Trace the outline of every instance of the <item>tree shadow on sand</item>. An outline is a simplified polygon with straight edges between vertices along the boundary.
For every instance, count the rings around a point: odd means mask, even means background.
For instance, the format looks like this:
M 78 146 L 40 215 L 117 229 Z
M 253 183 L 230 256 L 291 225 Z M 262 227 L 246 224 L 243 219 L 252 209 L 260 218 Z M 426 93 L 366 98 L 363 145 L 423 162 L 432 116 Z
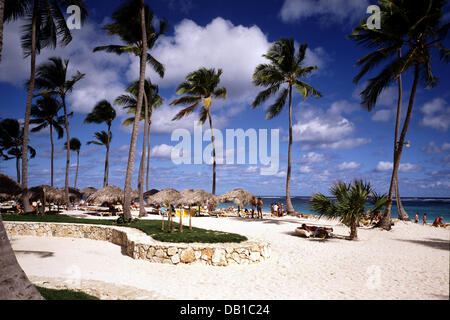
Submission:
M 47 258 L 52 257 L 54 256 L 54 252 L 42 251 L 21 250 L 20 250 L 14 250 L 15 254 L 21 254 L 28 255 L 30 254 L 37 255 L 41 258 Z
M 290 231 L 286 232 L 283 232 L 284 234 L 300 238 L 310 241 L 317 242 L 329 242 L 335 240 L 344 240 L 348 241 L 349 240 L 349 236 L 345 236 L 334 234 L 332 235 L 334 236 L 325 239 L 319 238 L 306 238 L 298 233 L 297 233 L 294 231 Z
M 443 250 L 450 251 L 450 241 L 446 240 L 439 239 L 433 238 L 428 238 L 428 240 L 413 240 L 395 239 L 398 241 L 407 242 L 412 243 L 419 244 L 430 247 Z

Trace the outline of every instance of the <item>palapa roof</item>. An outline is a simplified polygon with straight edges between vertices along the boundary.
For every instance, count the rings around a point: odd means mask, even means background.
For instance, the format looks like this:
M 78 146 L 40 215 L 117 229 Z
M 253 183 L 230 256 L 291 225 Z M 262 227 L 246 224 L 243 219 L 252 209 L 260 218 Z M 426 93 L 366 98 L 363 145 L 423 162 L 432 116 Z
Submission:
M 13 199 L 17 198 L 22 191 L 22 188 L 19 183 L 18 183 L 14 180 L 8 176 L 3 174 L 0 174 L 0 198 L 5 199 Z
M 97 191 L 97 189 L 93 187 L 87 187 L 85 188 L 80 191 L 83 196 L 89 197 L 89 196 Z
M 124 194 L 123 190 L 115 186 L 108 186 L 106 187 L 101 189 L 92 194 L 88 197 L 86 201 L 89 203 L 102 204 L 106 202 L 106 203 L 110 204 L 118 202 L 123 203 L 123 200 Z
M 155 194 L 159 192 L 160 191 L 156 189 L 152 189 L 150 190 L 149 190 L 143 193 L 144 198 L 146 198 Z
M 181 193 L 174 189 L 170 188 L 166 188 L 151 196 L 147 198 L 148 203 L 154 204 L 167 203 L 167 202 L 172 203 L 176 203 L 181 196 Z
M 83 196 L 83 195 L 79 189 L 71 187 L 68 187 L 69 191 L 69 199 L 72 201 L 81 200 Z M 64 188 L 60 188 L 64 191 L 62 192 L 65 192 L 65 189 Z
M 251 205 L 255 203 L 256 198 L 254 195 L 247 191 L 240 188 L 239 188 L 232 190 L 225 193 L 219 196 L 218 197 L 220 202 L 232 202 L 238 205 Z

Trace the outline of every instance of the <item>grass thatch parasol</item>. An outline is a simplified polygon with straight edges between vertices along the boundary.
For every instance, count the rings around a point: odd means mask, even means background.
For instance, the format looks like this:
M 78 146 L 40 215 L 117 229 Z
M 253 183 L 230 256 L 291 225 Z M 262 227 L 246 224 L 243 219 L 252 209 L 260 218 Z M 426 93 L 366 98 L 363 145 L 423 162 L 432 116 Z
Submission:
M 0 174 L 0 199 L 5 200 L 7 200 L 18 199 L 18 198 L 22 191 L 22 187 L 14 180 L 8 176 L 3 174 Z
M 83 196 L 88 197 L 97 191 L 97 189 L 93 187 L 87 187 L 85 188 L 80 191 Z
M 152 204 L 171 203 L 169 204 L 176 203 L 181 196 L 181 193 L 174 189 L 170 188 L 166 188 L 153 195 L 149 197 L 147 197 L 147 201 Z
M 163 203 L 176 204 L 179 198 L 181 198 L 181 193 L 174 189 L 170 188 L 166 188 L 151 196 L 147 198 L 148 203 L 153 204 L 159 204 Z M 168 222 L 170 231 L 173 232 L 173 227 L 171 219 L 172 211 L 172 206 L 169 206 Z M 162 223 L 162 230 L 164 230 L 164 217 L 161 218 L 163 218 Z
M 72 187 L 68 187 L 69 191 L 69 197 L 70 201 L 78 201 L 82 199 L 83 195 L 80 191 L 81 190 Z M 64 188 L 62 188 L 63 190 L 64 192 Z
M 160 191 L 156 189 L 152 189 L 150 190 L 149 190 L 143 193 L 144 198 L 150 197 L 151 196 L 159 192 Z
M 225 193 L 219 196 L 218 197 L 220 203 L 227 202 L 232 202 L 239 206 L 242 205 L 254 205 L 256 202 L 256 198 L 254 195 L 247 191 L 240 188 L 239 188 L 232 190 Z
M 100 205 L 104 203 L 113 204 L 117 203 L 118 202 L 123 203 L 123 200 L 124 194 L 123 190 L 115 186 L 108 186 L 106 187 L 101 189 L 90 195 L 86 201 L 89 203 L 99 204 Z

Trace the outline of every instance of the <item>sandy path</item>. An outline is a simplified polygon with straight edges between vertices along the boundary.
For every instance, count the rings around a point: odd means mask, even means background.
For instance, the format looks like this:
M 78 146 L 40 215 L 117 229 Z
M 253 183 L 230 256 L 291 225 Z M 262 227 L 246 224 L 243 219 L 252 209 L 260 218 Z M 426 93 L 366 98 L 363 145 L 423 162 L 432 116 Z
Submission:
M 259 264 L 244 266 L 217 267 L 198 265 L 168 265 L 133 259 L 123 254 L 120 247 L 106 242 L 82 239 L 25 237 L 13 237 L 12 243 L 20 264 L 33 281 L 49 281 L 48 286 L 55 286 L 65 280 L 81 278 L 81 288 L 95 287 L 96 292 L 104 290 L 104 298 L 187 299 L 449 299 L 450 230 L 399 222 L 392 231 L 359 229 L 359 241 L 348 241 L 340 238 L 328 240 L 305 239 L 297 237 L 293 231 L 298 224 L 304 221 L 296 218 L 278 218 L 259 220 L 232 218 L 208 218 L 193 218 L 193 226 L 233 232 L 270 241 L 272 248 L 272 256 L 270 260 Z M 306 220 L 306 222 L 333 225 L 335 234 L 342 237 L 348 235 L 348 228 L 329 221 Z M 158 218 L 150 215 L 150 219 Z M 130 287 L 136 288 L 135 293 Z

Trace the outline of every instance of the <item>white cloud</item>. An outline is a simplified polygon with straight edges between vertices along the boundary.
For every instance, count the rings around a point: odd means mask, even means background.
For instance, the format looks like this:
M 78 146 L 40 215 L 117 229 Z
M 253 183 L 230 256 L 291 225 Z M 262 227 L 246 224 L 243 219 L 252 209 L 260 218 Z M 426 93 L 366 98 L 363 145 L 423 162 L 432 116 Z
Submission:
M 153 56 L 165 65 L 166 71 L 164 79 L 158 79 L 158 83 L 163 87 L 175 86 L 181 83 L 187 74 L 201 67 L 223 69 L 220 85 L 226 87 L 228 92 L 228 98 L 241 98 L 254 90 L 251 80 L 255 67 L 266 60 L 261 56 L 268 51 L 270 44 L 265 34 L 256 26 L 246 27 L 241 25 L 235 26 L 228 20 L 218 17 L 204 27 L 196 24 L 194 21 L 186 19 L 177 24 L 173 36 L 162 36 L 158 41 L 153 51 Z M 138 77 L 139 65 L 136 59 L 127 74 L 128 80 Z
M 37 57 L 37 65 L 55 56 L 70 60 L 68 74 L 70 78 L 77 70 L 86 74 L 85 78 L 77 83 L 73 92 L 68 95 L 69 110 L 85 114 L 91 111 L 94 106 L 99 100 L 106 99 L 111 102 L 117 96 L 123 93 L 125 87 L 121 82 L 120 70 L 130 64 L 130 58 L 126 55 L 120 56 L 103 52 L 92 53 L 94 47 L 114 43 L 120 43 L 116 37 L 108 36 L 101 30 L 102 26 L 88 21 L 80 30 L 72 30 L 73 41 L 64 48 L 58 47 L 54 50 L 44 49 Z M 30 58 L 23 59 L 23 54 L 20 43 L 22 20 L 5 24 L 4 60 L 8 62 L 0 64 L 0 81 L 22 87 L 24 82 L 29 78 L 30 70 Z M 118 114 L 124 114 L 123 108 L 116 108 Z
M 337 166 L 337 170 L 342 171 L 347 171 L 355 170 L 360 168 L 361 164 L 356 162 L 350 161 L 352 162 L 343 162 Z
M 302 166 L 301 166 L 299 170 L 300 173 L 306 173 L 304 174 L 310 173 L 312 172 L 312 168 L 310 166 L 306 165 Z
M 399 167 L 399 172 L 417 172 L 422 171 L 423 167 L 409 163 L 401 163 Z M 375 169 L 378 172 L 389 171 L 393 169 L 393 162 L 379 161 Z
M 450 106 L 447 106 L 447 102 L 441 98 L 436 98 L 431 101 L 426 103 L 422 106 L 421 110 L 424 115 L 421 122 L 422 125 L 443 131 L 447 131 L 450 125 Z
M 366 10 L 369 3 L 367 0 L 318 0 L 285 0 L 281 9 L 280 14 L 282 21 L 289 22 L 300 21 L 307 18 L 313 17 L 322 19 L 319 21 L 324 24 L 335 23 L 355 22 L 362 18 L 367 17 Z
M 171 159 L 171 154 L 174 147 L 166 144 L 162 144 L 160 145 L 154 146 L 151 150 L 150 156 L 152 157 L 164 159 Z
M 427 146 L 423 147 L 421 150 L 426 154 L 439 154 L 445 152 L 450 151 L 450 143 L 446 142 L 443 143 L 441 147 L 439 147 L 434 141 L 430 141 Z
M 326 159 L 325 155 L 313 152 L 308 152 L 308 153 L 303 155 L 298 161 L 300 163 L 308 165 L 309 164 L 320 163 L 325 161 Z
M 373 116 L 370 118 L 374 121 L 386 122 L 391 120 L 392 119 L 394 115 L 394 111 L 391 109 L 380 109 L 382 110 L 377 110 Z
M 300 103 L 300 107 L 296 113 L 296 117 L 299 121 L 293 125 L 293 131 L 294 141 L 303 143 L 301 149 L 305 151 L 317 149 L 350 149 L 370 142 L 370 139 L 364 138 L 352 138 L 356 130 L 355 126 L 351 121 L 341 115 L 344 112 L 351 112 L 351 110 L 357 110 L 354 105 L 345 101 L 339 101 L 331 105 L 326 113 L 306 103 Z

